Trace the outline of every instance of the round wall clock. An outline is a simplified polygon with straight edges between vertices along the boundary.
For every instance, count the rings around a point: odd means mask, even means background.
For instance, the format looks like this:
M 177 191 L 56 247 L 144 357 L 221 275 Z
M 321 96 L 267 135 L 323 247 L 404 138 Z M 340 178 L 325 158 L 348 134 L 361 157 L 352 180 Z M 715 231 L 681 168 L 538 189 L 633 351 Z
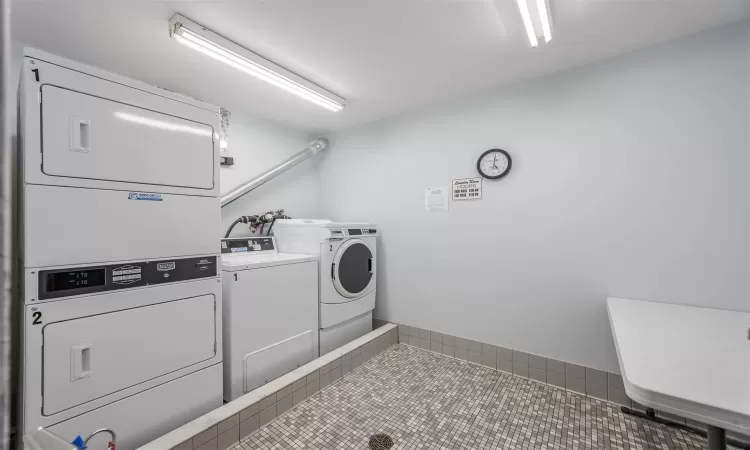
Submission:
M 505 150 L 497 149 L 492 149 L 484 152 L 479 158 L 477 162 L 477 170 L 481 176 L 488 179 L 495 180 L 502 178 L 508 174 L 512 165 L 512 160 L 509 154 Z

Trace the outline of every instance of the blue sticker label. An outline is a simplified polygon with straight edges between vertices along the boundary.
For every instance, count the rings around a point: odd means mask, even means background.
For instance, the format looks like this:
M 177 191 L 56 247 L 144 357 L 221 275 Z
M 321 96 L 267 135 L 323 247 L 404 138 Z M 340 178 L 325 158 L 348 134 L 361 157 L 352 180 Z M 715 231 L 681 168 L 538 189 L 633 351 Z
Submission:
M 130 192 L 128 196 L 128 200 L 135 200 L 156 201 L 162 201 L 161 194 L 152 193 L 148 193 Z

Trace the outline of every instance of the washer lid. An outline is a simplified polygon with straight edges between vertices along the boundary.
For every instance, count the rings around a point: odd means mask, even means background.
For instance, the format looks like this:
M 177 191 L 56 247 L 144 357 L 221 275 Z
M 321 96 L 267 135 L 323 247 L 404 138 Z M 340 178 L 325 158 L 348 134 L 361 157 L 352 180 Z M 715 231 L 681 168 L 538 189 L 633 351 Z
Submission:
M 282 265 L 311 261 L 317 261 L 317 256 L 311 255 L 284 253 L 246 253 L 242 254 L 226 254 L 222 255 L 222 271 L 235 271 Z
M 333 283 L 339 294 L 347 298 L 355 298 L 362 295 L 374 281 L 375 265 L 373 253 L 367 243 L 361 239 L 348 239 L 338 249 L 334 258 L 331 270 Z

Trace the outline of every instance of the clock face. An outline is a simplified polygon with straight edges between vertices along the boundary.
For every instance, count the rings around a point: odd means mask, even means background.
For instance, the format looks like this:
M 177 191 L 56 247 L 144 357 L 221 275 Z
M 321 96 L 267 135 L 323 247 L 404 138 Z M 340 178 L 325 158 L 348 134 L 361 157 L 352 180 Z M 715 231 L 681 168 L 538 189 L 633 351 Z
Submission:
M 498 149 L 493 149 L 485 152 L 481 155 L 477 163 L 477 170 L 482 176 L 488 179 L 499 179 L 506 175 L 510 170 L 512 163 L 511 157 L 506 151 Z

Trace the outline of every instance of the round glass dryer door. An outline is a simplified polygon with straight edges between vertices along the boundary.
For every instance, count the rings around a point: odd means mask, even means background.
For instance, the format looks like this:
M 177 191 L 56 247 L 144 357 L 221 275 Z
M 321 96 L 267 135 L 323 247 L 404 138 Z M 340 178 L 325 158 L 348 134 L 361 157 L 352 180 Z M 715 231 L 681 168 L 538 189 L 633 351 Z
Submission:
M 362 239 L 350 239 L 341 244 L 334 258 L 332 268 L 332 277 L 334 285 L 339 294 L 348 298 L 354 298 L 360 296 L 366 290 L 373 280 L 374 272 L 375 268 L 373 255 L 367 244 Z

